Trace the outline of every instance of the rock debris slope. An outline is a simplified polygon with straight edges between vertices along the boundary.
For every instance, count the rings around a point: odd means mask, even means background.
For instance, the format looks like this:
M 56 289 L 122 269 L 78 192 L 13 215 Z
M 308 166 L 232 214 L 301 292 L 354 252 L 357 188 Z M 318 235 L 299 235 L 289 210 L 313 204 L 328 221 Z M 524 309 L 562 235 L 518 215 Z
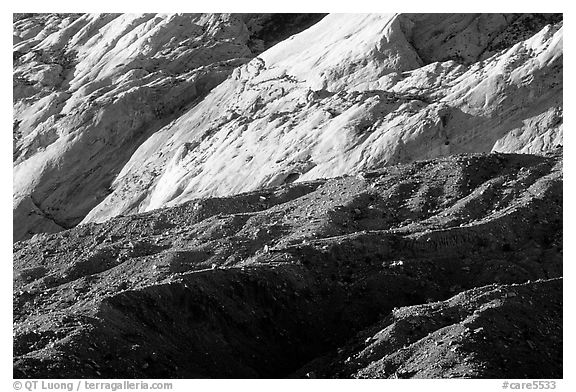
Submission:
M 318 359 L 299 371 L 295 375 L 307 377 L 374 378 L 473 378 L 481 377 L 496 378 L 560 377 L 562 373 L 562 317 L 562 279 L 552 279 L 521 284 L 503 285 L 492 285 L 465 291 L 445 301 L 394 309 L 386 318 L 359 334 L 347 345 L 325 358 Z
M 271 45 L 317 21 L 322 15 L 277 14 L 271 15 L 186 14 L 182 15 L 129 14 L 125 15 L 27 14 L 17 16 L 14 26 L 14 126 L 14 239 L 28 238 L 35 232 L 51 232 L 73 227 L 110 192 L 109 186 L 140 144 L 191 107 L 230 74 L 233 69 L 246 62 Z
M 455 377 L 562 378 L 562 150 L 542 155 L 514 154 L 466 154 L 387 167 L 358 175 L 295 183 L 227 197 L 198 199 L 175 206 L 83 225 L 59 233 L 38 235 L 14 244 L 14 377 L 40 378 L 93 377 L 399 377 Z

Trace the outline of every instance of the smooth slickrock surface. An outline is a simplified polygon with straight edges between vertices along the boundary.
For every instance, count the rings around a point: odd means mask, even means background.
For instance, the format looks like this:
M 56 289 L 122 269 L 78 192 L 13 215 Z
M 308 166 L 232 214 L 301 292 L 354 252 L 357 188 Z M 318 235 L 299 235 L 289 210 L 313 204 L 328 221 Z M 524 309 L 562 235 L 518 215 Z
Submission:
M 57 231 L 84 222 L 101 221 L 117 215 L 144 211 L 177 204 L 196 197 L 228 195 L 291 182 L 336 176 L 393 164 L 464 152 L 516 152 L 539 153 L 562 143 L 562 17 L 557 15 L 503 14 L 405 15 L 330 15 L 317 22 L 322 16 L 218 15 L 144 15 L 46 15 L 19 19 L 14 25 L 14 239 L 29 238 L 33 233 Z M 286 38 L 311 25 L 305 32 Z
M 562 150 L 544 156 L 513 154 L 463 155 L 396 166 L 352 176 L 294 184 L 223 198 L 201 199 L 146 213 L 114 218 L 102 224 L 89 224 L 55 234 L 40 234 L 14 245 L 14 377 L 40 378 L 91 377 L 176 377 L 443 377 L 562 378 Z

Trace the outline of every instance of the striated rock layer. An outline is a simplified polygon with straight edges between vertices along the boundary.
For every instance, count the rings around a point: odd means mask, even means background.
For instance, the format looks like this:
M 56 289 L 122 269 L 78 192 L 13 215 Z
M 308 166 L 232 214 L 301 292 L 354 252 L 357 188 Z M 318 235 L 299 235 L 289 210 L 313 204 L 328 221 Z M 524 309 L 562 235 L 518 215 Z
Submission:
M 84 222 L 101 222 L 112 217 L 176 205 L 198 197 L 229 195 L 289 183 L 343 175 L 405 162 L 467 152 L 510 152 L 541 153 L 562 143 L 562 17 L 558 15 L 523 14 L 337 15 L 322 16 L 210 15 L 49 15 L 26 17 L 14 23 L 14 239 L 29 238 L 33 233 L 57 231 Z M 312 24 L 310 28 L 286 38 Z
M 400 377 L 562 378 L 562 150 L 547 154 L 466 154 L 393 166 L 355 175 L 290 184 L 227 197 L 199 199 L 176 206 L 84 225 L 58 233 L 40 235 L 14 244 L 14 378 L 119 377 Z

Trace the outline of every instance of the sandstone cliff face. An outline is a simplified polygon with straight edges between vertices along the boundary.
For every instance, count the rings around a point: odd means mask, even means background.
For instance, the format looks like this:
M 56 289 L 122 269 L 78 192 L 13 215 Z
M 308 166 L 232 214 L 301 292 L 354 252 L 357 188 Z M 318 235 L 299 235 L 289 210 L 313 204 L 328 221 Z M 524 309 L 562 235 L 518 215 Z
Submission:
M 251 38 L 266 25 L 261 16 L 112 16 L 48 17 L 41 27 L 26 19 L 16 23 L 15 58 L 17 80 L 15 90 L 15 239 L 28 237 L 30 231 L 52 231 L 82 222 L 99 222 L 118 215 L 175 205 L 197 197 L 226 195 L 286 183 L 348 174 L 394 164 L 464 152 L 541 152 L 562 143 L 562 19 L 552 15 L 357 15 L 329 15 L 303 32 L 280 42 L 247 63 L 264 45 Z M 69 59 L 73 50 L 78 64 Z

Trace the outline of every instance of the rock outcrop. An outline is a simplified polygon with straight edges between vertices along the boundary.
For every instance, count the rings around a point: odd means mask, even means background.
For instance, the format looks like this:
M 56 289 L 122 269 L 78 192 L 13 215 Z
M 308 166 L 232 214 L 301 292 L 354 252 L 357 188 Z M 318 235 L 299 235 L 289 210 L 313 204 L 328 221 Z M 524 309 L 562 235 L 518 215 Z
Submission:
M 229 195 L 288 183 L 349 174 L 395 164 L 465 152 L 514 152 L 541 153 L 562 143 L 562 16 L 555 15 L 510 14 L 398 15 L 329 15 L 316 23 L 322 16 L 266 16 L 248 15 L 55 15 L 25 17 L 15 22 L 14 153 L 14 239 L 29 238 L 33 233 L 57 231 L 84 222 L 101 222 L 111 217 L 175 205 L 199 197 Z M 313 26 L 285 40 L 309 25 Z
M 291 184 L 228 197 L 199 199 L 175 206 L 83 225 L 54 234 L 41 234 L 14 244 L 14 378 L 93 378 L 290 377 L 431 377 L 562 378 L 562 150 L 546 155 L 500 154 L 465 154 L 395 166 L 356 175 Z

